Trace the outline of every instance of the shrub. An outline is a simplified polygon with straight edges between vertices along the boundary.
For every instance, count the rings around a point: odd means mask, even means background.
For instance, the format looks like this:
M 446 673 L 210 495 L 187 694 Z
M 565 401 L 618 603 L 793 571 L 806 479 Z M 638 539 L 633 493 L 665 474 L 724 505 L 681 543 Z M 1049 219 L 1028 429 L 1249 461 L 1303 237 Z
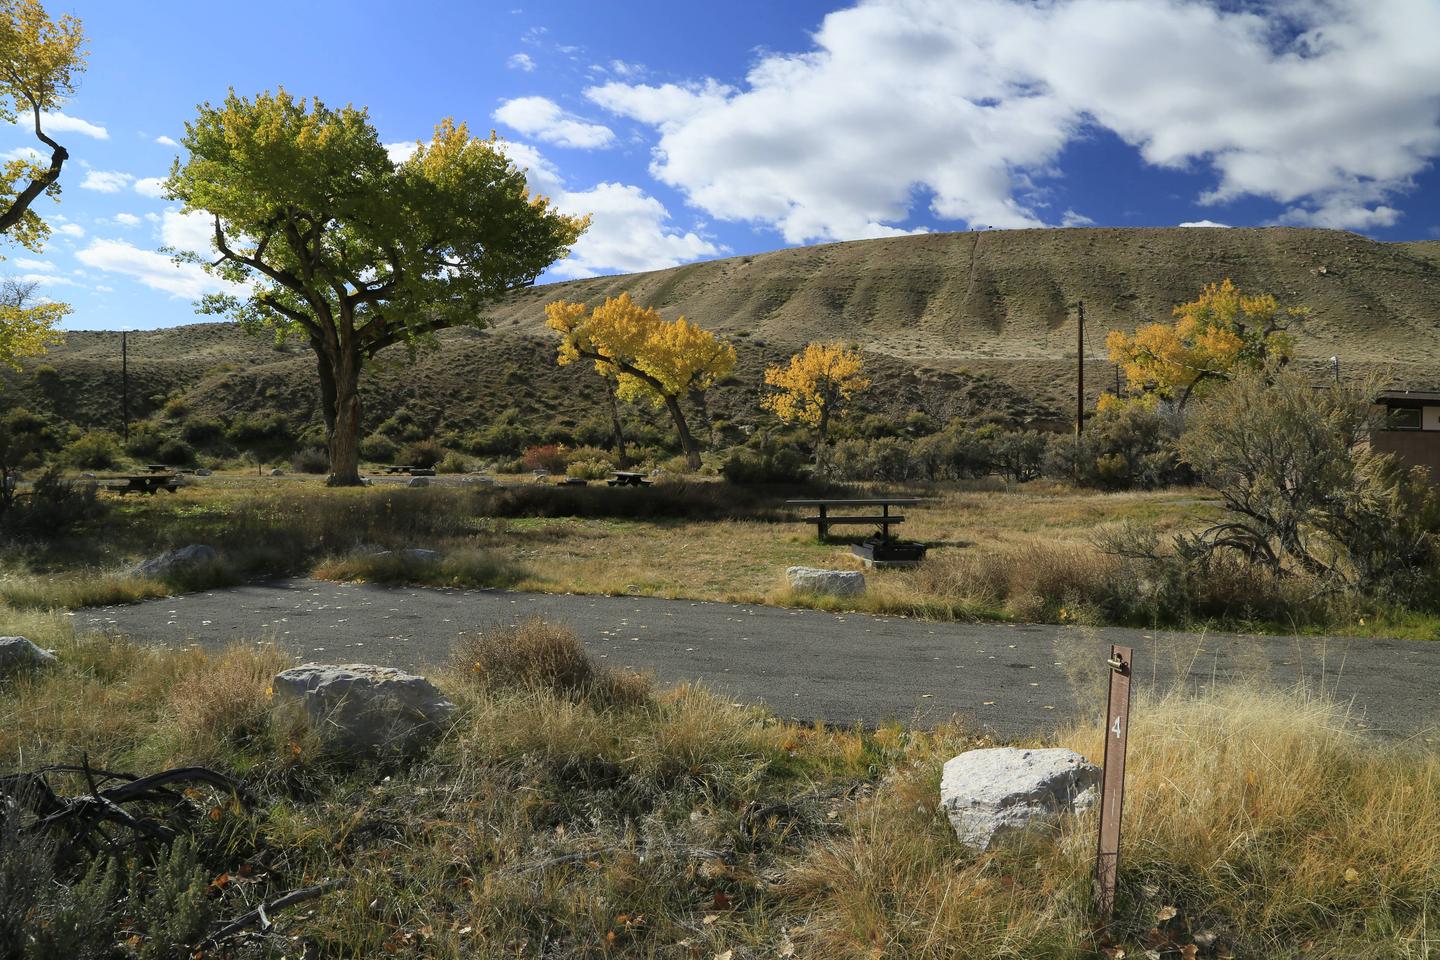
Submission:
M 613 464 L 603 460 L 590 460 L 586 461 L 571 461 L 566 469 L 567 475 L 573 478 L 589 480 L 599 480 L 607 478 L 614 468 Z
M 67 462 L 84 469 L 107 469 L 115 465 L 121 455 L 120 438 L 107 430 L 89 430 L 65 448 L 62 457 Z
M 283 416 L 277 413 L 268 415 L 253 414 L 236 418 L 227 431 L 227 439 L 236 447 L 262 462 L 288 456 L 293 452 L 295 441 L 293 430 Z
M 365 460 L 378 463 L 394 463 L 398 451 L 398 447 L 393 440 L 383 434 L 375 433 L 364 438 L 360 441 L 359 450 L 361 457 Z
M 1298 374 L 1283 371 L 1269 380 L 1259 375 L 1242 375 L 1210 396 L 1181 441 L 1181 455 L 1221 497 L 1225 516 L 1199 535 L 1176 538 L 1176 551 L 1202 569 L 1218 553 L 1240 556 L 1279 577 L 1306 576 L 1335 591 L 1350 591 L 1394 601 L 1432 603 L 1437 571 L 1436 537 L 1440 530 L 1440 497 L 1421 469 L 1406 469 L 1361 443 L 1377 425 L 1372 403 L 1377 385 L 1370 383 L 1316 387 Z
M 65 535 L 79 528 L 97 521 L 108 512 L 108 506 L 100 500 L 94 483 L 79 483 L 66 479 L 55 465 L 36 478 L 30 496 L 20 498 L 2 515 L 5 532 L 15 536 L 51 539 Z
M 444 459 L 445 452 L 435 440 L 421 439 L 408 444 L 401 450 L 399 457 L 402 463 L 423 468 L 433 468 Z
M 471 471 L 472 465 L 466 458 L 455 452 L 449 452 L 436 467 L 440 473 L 454 474 L 467 473 Z
M 522 457 L 522 464 L 524 469 L 529 471 L 544 470 L 554 474 L 563 473 L 567 464 L 566 454 L 563 448 L 554 444 L 547 444 L 528 447 Z
M 633 674 L 622 674 L 597 666 L 585 652 L 584 646 L 572 629 L 533 618 L 518 625 L 496 625 L 473 633 L 461 634 L 452 651 L 453 666 L 462 674 L 489 689 L 518 688 L 524 690 L 542 690 L 604 706 L 631 706 L 646 702 L 650 693 L 648 680 Z
M 329 456 L 327 451 L 320 447 L 309 447 L 296 452 L 291 459 L 291 466 L 294 471 L 309 474 L 325 474 L 329 469 Z
M 172 466 L 179 466 L 194 463 L 194 450 L 181 439 L 170 437 L 163 440 L 156 449 L 154 453 L 157 462 Z
M 181 429 L 182 438 L 193 445 L 202 446 L 211 446 L 219 443 L 224 439 L 225 427 L 219 420 L 207 418 L 198 418 L 186 422 Z
M 996 435 L 993 449 L 996 468 L 1001 475 L 1012 482 L 1022 483 L 1039 478 L 1042 474 L 1048 447 L 1046 435 L 1034 430 L 1002 432 Z
M 917 462 L 913 459 L 910 442 L 894 437 L 883 437 L 875 440 L 854 439 L 844 440 L 836 444 L 831 459 L 835 475 L 842 479 L 858 481 L 898 482 L 917 478 L 920 473 Z
M 520 454 L 532 434 L 519 420 L 518 412 L 511 407 L 502 412 L 486 427 L 468 438 L 467 445 L 470 452 L 480 454 Z
M 125 448 L 128 453 L 135 457 L 143 459 L 150 459 L 156 456 L 160 447 L 167 439 L 156 424 L 148 423 L 140 423 L 130 429 L 129 436 L 125 443 Z

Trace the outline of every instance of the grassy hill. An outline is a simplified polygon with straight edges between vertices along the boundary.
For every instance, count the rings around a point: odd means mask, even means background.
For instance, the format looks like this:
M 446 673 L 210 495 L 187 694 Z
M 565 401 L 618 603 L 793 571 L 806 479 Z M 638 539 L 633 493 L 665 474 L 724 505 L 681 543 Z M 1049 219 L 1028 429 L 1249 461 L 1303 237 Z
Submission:
M 935 234 L 814 246 L 691 264 L 663 271 L 546 285 L 521 291 L 489 311 L 491 330 L 448 332 L 411 367 L 399 347 L 381 359 L 366 380 L 367 422 L 377 424 L 400 411 L 433 432 L 476 430 L 512 407 L 527 424 L 566 427 L 603 416 L 599 378 L 582 368 L 556 369 L 542 306 L 554 298 L 594 301 L 625 290 L 669 316 L 682 313 L 733 338 L 740 355 L 739 369 L 711 396 L 711 416 L 739 423 L 755 419 L 763 368 L 815 338 L 854 340 L 870 355 L 876 386 L 867 402 L 873 410 L 897 415 L 917 408 L 938 419 L 989 412 L 1027 423 L 1058 422 L 1070 408 L 1076 351 L 1073 304 L 1083 299 L 1089 322 L 1087 380 L 1093 394 L 1114 381 L 1103 347 L 1105 331 L 1168 318 L 1172 305 L 1193 298 L 1203 284 L 1228 277 L 1247 290 L 1274 292 L 1284 303 L 1309 305 L 1313 315 L 1294 329 L 1300 361 L 1317 365 L 1338 354 L 1349 371 L 1382 367 L 1409 387 L 1440 387 L 1440 242 L 1386 244 L 1348 233 L 1303 228 L 1030 230 Z M 133 407 L 141 415 L 155 413 L 168 396 L 190 415 L 224 418 L 251 411 L 281 411 L 300 425 L 319 422 L 309 353 L 300 343 L 280 347 L 228 324 L 210 323 L 129 335 Z M 21 375 L 4 374 L 6 397 L 84 427 L 118 424 L 119 334 L 77 333 Z

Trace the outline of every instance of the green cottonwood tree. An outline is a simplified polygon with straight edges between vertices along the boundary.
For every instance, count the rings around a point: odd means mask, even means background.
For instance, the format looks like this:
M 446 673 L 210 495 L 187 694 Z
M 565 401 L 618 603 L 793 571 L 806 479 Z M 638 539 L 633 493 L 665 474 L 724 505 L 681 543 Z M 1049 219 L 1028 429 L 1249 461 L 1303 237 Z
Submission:
M 358 485 L 358 448 L 361 424 L 359 379 L 363 366 L 381 350 L 399 343 L 413 350 L 431 341 L 434 332 L 456 325 L 483 326 L 483 306 L 510 290 L 529 284 L 579 237 L 589 221 L 557 213 L 545 198 L 529 194 L 524 173 L 508 161 L 496 138 L 471 138 L 465 126 L 443 120 L 431 140 L 402 162 L 392 162 L 363 108 L 330 109 L 317 100 L 295 99 L 282 89 L 248 99 L 231 92 L 220 106 L 204 104 L 185 132 L 186 162 L 176 162 L 166 183 L 169 196 L 213 217 L 216 260 L 204 264 L 210 272 L 233 285 L 231 293 L 206 296 L 201 309 L 231 315 L 252 327 L 273 329 L 279 337 L 302 334 L 314 349 L 334 485 Z
M 46 167 L 25 156 L 15 158 L 0 166 L 0 234 L 32 251 L 41 251 L 50 229 L 30 205 L 43 194 L 58 196 L 60 173 L 69 155 L 65 148 L 45 133 L 42 124 L 46 111 L 56 109 L 74 90 L 75 77 L 85 68 L 85 39 L 80 21 L 68 15 L 52 20 L 38 0 L 0 0 L 0 122 L 18 121 L 23 113 L 36 138 L 52 151 Z M 0 363 L 18 367 L 21 358 L 38 355 L 63 338 L 55 327 L 71 309 L 59 303 L 29 303 L 33 287 L 9 282 L 0 294 Z

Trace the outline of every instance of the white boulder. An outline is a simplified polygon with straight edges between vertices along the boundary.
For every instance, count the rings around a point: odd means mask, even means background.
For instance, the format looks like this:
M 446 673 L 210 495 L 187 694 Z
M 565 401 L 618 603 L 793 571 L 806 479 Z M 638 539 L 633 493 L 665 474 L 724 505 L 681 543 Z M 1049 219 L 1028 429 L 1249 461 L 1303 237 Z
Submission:
M 26 638 L 16 636 L 0 637 L 0 677 L 23 670 L 29 670 L 54 664 L 58 661 L 54 652 L 41 648 Z
M 201 544 L 192 544 L 149 559 L 137 565 L 132 571 L 134 575 L 161 579 L 218 562 L 219 554 L 213 547 Z
M 940 791 L 941 803 L 961 843 L 978 851 L 986 851 L 998 838 L 1032 828 L 1053 826 L 1062 816 L 1080 811 L 1096 802 L 1101 770 L 1078 754 L 1066 749 L 991 748 L 968 751 L 949 760 L 944 767 Z
M 280 468 L 274 468 L 269 471 L 269 476 L 274 477 L 282 477 L 286 475 L 284 470 Z
M 194 475 L 198 477 L 211 477 L 213 472 L 210 469 L 201 467 L 195 470 Z
M 407 487 L 414 488 L 427 487 L 431 484 L 429 478 L 424 476 L 413 476 L 408 480 Z
M 864 573 L 853 571 L 845 571 L 795 566 L 787 569 L 787 578 L 790 585 L 794 590 L 836 596 L 852 596 L 864 593 L 866 586 Z
M 364 664 L 324 665 L 309 663 L 277 673 L 272 682 L 272 700 L 277 706 L 294 705 L 302 708 L 313 729 L 318 732 L 327 749 L 358 755 L 407 756 L 419 752 L 442 730 L 456 708 L 428 679 L 392 668 Z

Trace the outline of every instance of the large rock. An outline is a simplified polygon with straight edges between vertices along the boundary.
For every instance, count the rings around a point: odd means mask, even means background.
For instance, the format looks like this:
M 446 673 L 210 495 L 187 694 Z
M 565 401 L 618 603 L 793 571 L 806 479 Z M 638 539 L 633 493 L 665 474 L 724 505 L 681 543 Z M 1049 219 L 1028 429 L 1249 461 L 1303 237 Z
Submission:
M 15 672 L 25 671 L 51 665 L 58 662 L 54 652 L 41 648 L 26 638 L 16 636 L 0 637 L 0 678 Z
M 424 476 L 412 476 L 406 485 L 411 488 L 416 488 L 427 487 L 431 484 L 429 478 Z
M 272 699 L 276 705 L 292 704 L 301 707 L 328 750 L 364 756 L 404 756 L 418 753 L 444 728 L 455 708 L 428 679 L 392 668 L 364 664 L 324 665 L 311 663 L 288 669 L 276 675 L 272 683 Z
M 795 566 L 787 569 L 787 578 L 792 588 L 799 591 L 838 596 L 851 596 L 863 593 L 866 587 L 865 574 L 854 571 L 845 571 Z
M 168 576 L 187 572 L 219 561 L 219 554 L 213 547 L 201 544 L 192 544 L 149 559 L 137 565 L 132 571 L 133 575 L 162 579 Z
M 1075 752 L 1065 749 L 992 748 L 969 751 L 950 759 L 944 766 L 941 788 L 941 803 L 961 842 L 977 851 L 986 851 L 999 837 L 1041 826 L 1053 826 L 1062 816 L 1088 808 L 1097 798 L 1100 769 Z

